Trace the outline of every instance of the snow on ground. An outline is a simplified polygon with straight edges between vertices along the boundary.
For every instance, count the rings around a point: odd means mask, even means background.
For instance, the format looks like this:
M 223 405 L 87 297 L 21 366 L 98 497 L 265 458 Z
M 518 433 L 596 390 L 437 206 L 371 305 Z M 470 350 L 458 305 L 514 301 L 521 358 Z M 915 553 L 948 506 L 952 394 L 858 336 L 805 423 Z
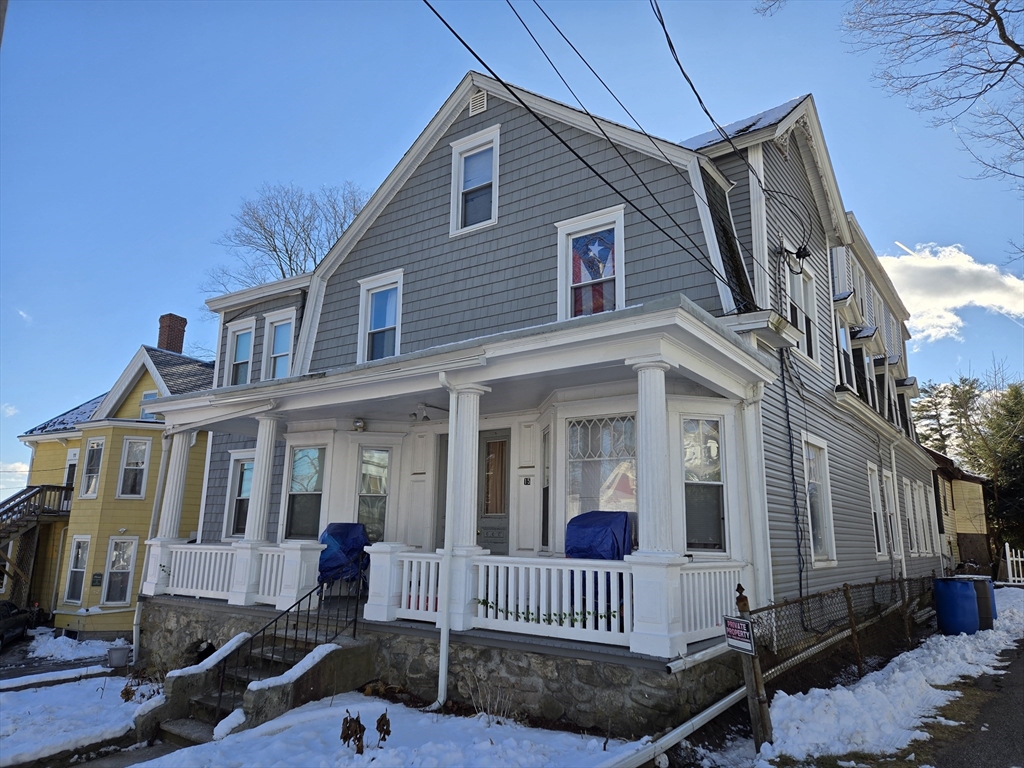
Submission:
M 199 746 L 181 750 L 143 764 L 151 768 L 221 768 L 267 766 L 363 766 L 371 764 L 376 768 L 407 766 L 442 768 L 468 766 L 511 767 L 593 765 L 634 749 L 620 741 L 609 741 L 607 751 L 602 750 L 605 739 L 531 728 L 503 721 L 501 725 L 483 715 L 469 718 L 427 713 L 356 693 L 346 694 L 307 704 L 259 727 Z M 345 746 L 340 739 L 341 724 L 347 710 L 359 715 L 366 729 L 364 754 L 356 755 L 354 746 Z M 392 736 L 378 748 L 375 722 L 387 708 Z
M 79 641 L 66 637 L 55 637 L 51 634 L 53 629 L 35 633 L 28 651 L 28 656 L 38 658 L 49 658 L 59 661 L 76 661 L 101 657 L 105 657 L 109 648 L 128 645 L 127 640 L 119 639 L 112 641 L 91 640 Z
M 122 698 L 123 678 L 86 679 L 54 686 L 16 691 L 0 692 L 0 740 L 3 744 L 0 754 L 0 768 L 43 758 L 103 741 L 117 739 L 132 729 L 134 715 L 140 704 L 138 699 L 126 702 Z M 147 697 L 152 691 L 152 686 L 142 686 L 138 692 Z
M 93 665 L 85 667 L 59 670 L 0 680 L 0 691 L 38 687 L 42 685 L 65 681 L 70 681 L 88 677 L 104 676 L 110 674 L 110 668 L 103 666 Z
M 920 727 L 927 721 L 949 722 L 936 717 L 936 710 L 960 694 L 932 687 L 953 683 L 959 678 L 1001 673 L 998 654 L 1024 637 L 1024 589 L 1002 589 L 996 591 L 998 617 L 993 629 L 972 635 L 947 636 L 933 635 L 917 648 L 897 657 L 887 666 L 848 686 L 840 685 L 828 690 L 812 689 L 805 694 L 789 695 L 779 691 L 774 697 L 770 707 L 775 744 L 764 746 L 757 761 L 752 757 L 753 746 L 750 740 L 736 740 L 719 753 L 702 752 L 705 765 L 733 768 L 766 767 L 769 759 L 783 754 L 801 760 L 824 755 L 840 755 L 853 751 L 877 754 L 889 754 L 899 751 L 916 739 L 930 738 Z

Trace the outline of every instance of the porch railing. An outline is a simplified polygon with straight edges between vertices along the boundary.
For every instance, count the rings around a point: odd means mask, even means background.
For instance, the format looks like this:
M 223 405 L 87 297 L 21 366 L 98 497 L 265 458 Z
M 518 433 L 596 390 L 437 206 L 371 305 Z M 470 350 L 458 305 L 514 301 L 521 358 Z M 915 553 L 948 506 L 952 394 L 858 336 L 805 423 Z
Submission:
M 400 603 L 397 613 L 399 618 L 434 621 L 438 615 L 439 578 L 442 555 L 436 554 L 409 552 L 398 555 L 398 561 L 402 570 Z
M 260 563 L 259 568 L 259 586 L 255 601 L 261 603 L 275 605 L 282 591 L 284 576 L 286 556 L 284 551 L 275 547 L 266 547 L 259 550 Z
M 483 556 L 474 559 L 477 569 L 477 615 L 474 623 L 476 627 L 577 640 L 628 646 L 632 623 L 632 574 L 629 564 L 617 561 L 581 560 L 563 560 Z
M 681 584 L 683 599 L 683 613 L 684 639 L 689 643 L 698 641 L 723 634 L 722 616 L 735 614 L 735 589 L 737 584 L 744 581 L 745 564 L 731 563 L 690 565 L 683 569 L 681 576 Z
M 167 591 L 171 594 L 190 596 L 226 599 L 231 587 L 231 582 L 234 569 L 235 551 L 229 546 L 220 545 L 183 544 L 170 546 L 170 559 Z

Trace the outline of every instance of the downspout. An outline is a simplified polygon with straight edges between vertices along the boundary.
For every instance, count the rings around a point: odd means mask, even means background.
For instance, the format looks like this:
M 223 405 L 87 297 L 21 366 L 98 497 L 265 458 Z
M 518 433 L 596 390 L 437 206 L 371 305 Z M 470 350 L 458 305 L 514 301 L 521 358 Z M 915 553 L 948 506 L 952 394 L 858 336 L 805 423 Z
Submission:
M 167 463 L 169 459 L 171 436 L 169 431 L 165 431 L 162 435 L 161 440 L 162 451 L 148 536 L 148 540 L 153 539 L 156 531 L 165 484 Z M 136 604 L 133 623 L 133 665 L 139 658 L 140 632 L 142 603 L 140 599 L 141 593 L 141 584 L 140 586 L 140 594 L 136 596 Z M 143 581 L 148 573 L 148 565 L 150 554 L 150 547 L 147 545 L 144 557 L 142 572 Z
M 440 382 L 449 391 L 448 456 L 446 471 L 445 523 L 444 544 L 440 575 L 439 598 L 441 604 L 438 678 L 437 699 L 427 710 L 439 710 L 447 700 L 448 668 L 450 645 L 450 598 L 451 568 L 453 545 L 453 483 L 452 440 L 455 434 L 458 406 L 458 396 L 455 388 L 448 380 L 444 371 L 438 373 Z

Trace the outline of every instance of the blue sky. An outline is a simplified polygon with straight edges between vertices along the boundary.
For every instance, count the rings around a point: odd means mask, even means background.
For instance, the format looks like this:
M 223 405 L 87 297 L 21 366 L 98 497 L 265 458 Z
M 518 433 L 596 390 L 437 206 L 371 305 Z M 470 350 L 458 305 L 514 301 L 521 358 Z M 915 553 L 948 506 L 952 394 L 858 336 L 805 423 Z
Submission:
M 0 466 L 5 491 L 24 482 L 15 470 L 30 457 L 16 435 L 110 388 L 141 343 L 155 344 L 158 315 L 172 311 L 190 318 L 185 342 L 211 347 L 216 325 L 201 318 L 203 271 L 230 258 L 216 242 L 231 223 L 231 215 L 265 182 L 292 182 L 308 189 L 350 180 L 371 191 L 378 186 L 469 68 L 480 68 L 420 2 L 361 3 L 299 2 L 30 2 L 11 0 L 0 50 Z M 903 256 L 898 240 L 919 255 L 887 263 L 921 309 L 910 373 L 940 381 L 1002 359 L 1019 375 L 1024 368 L 1024 288 L 1006 263 L 1009 239 L 1024 240 L 1024 203 L 1001 182 L 971 180 L 977 173 L 950 130 L 937 128 L 872 83 L 873 56 L 853 54 L 842 40 L 840 2 L 792 2 L 772 18 L 759 17 L 748 0 L 662 4 L 680 55 L 714 115 L 723 124 L 813 91 L 844 199 L 880 255 Z M 548 3 L 545 7 L 650 132 L 679 141 L 710 127 L 675 69 L 647 3 Z M 438 2 L 437 7 L 505 80 L 568 103 L 570 97 L 504 3 Z M 558 42 L 532 4 L 514 0 L 592 112 L 625 121 L 625 117 Z

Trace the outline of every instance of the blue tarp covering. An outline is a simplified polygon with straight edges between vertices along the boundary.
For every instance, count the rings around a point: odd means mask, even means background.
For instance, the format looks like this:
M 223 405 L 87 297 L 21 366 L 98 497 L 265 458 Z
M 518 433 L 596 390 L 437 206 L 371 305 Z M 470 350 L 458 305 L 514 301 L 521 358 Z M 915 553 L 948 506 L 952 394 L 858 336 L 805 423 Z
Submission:
M 565 550 L 567 558 L 621 560 L 631 551 L 632 533 L 628 512 L 592 511 L 577 516 L 569 521 L 566 528 L 566 537 Z
M 349 581 L 355 580 L 360 575 L 360 562 L 364 573 L 368 565 L 368 557 L 358 558 L 369 543 L 364 525 L 359 523 L 334 523 L 328 525 L 318 540 L 327 547 L 320 553 L 318 583 L 332 582 L 340 578 Z

